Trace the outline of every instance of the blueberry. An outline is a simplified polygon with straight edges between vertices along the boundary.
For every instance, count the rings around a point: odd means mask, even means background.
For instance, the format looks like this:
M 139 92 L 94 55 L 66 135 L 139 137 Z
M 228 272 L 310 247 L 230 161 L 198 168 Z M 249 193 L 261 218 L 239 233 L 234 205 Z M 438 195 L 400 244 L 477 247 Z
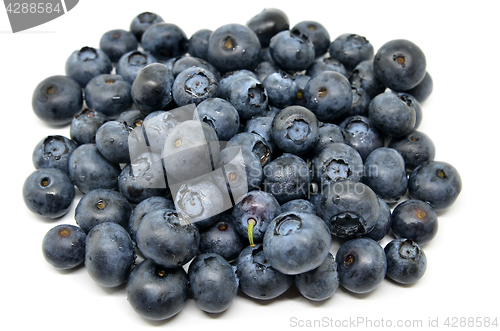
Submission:
M 208 62 L 202 59 L 192 56 L 181 56 L 174 62 L 172 67 L 172 71 L 175 77 L 185 70 L 191 67 L 200 67 L 207 70 L 214 75 L 217 80 L 220 80 L 220 75 L 217 69 L 212 65 Z
M 88 107 L 105 115 L 113 119 L 117 117 L 124 111 L 131 107 L 133 102 L 131 94 L 131 83 L 127 82 L 120 75 L 102 74 L 91 79 L 85 88 L 85 100 Z
M 130 26 L 130 30 L 134 35 L 138 41 L 140 41 L 143 33 L 152 25 L 158 23 L 163 22 L 163 19 L 157 14 L 150 12 L 143 12 L 135 17 L 131 22 Z
M 144 216 L 148 213 L 155 210 L 160 209 L 169 209 L 173 211 L 175 210 L 175 206 L 172 200 L 166 198 L 161 196 L 153 196 L 145 199 L 135 206 L 130 215 L 128 223 L 129 234 L 132 240 L 136 242 L 136 235 L 137 229 Z
M 371 98 L 373 98 L 377 95 L 384 92 L 386 88 L 384 84 L 378 80 L 374 73 L 372 60 L 366 60 L 360 62 L 352 71 L 349 76 L 349 81 L 353 87 L 359 87 L 364 89 Z
M 272 123 L 274 117 L 268 116 L 256 116 L 246 121 L 245 128 L 245 132 L 253 133 L 261 136 L 270 148 L 272 154 L 277 148 L 272 139 Z
M 402 155 L 405 162 L 405 167 L 408 172 L 412 172 L 416 167 L 425 162 L 430 161 L 434 161 L 435 155 L 435 146 L 431 139 L 423 132 L 413 131 L 406 136 L 390 140 L 388 147 L 397 150 Z
M 122 76 L 124 80 L 132 84 L 140 71 L 146 66 L 153 63 L 155 63 L 158 61 L 150 53 L 143 51 L 135 50 L 125 54 L 118 60 L 116 68 L 116 73 L 121 76 Z
M 155 58 L 161 61 L 164 60 L 185 54 L 187 51 L 188 45 L 188 40 L 183 30 L 175 24 L 162 22 L 159 22 L 152 25 L 145 30 L 141 38 L 141 44 L 144 50 L 151 53 Z
M 262 12 L 251 18 L 246 24 L 249 28 L 255 32 L 259 40 L 262 47 L 264 48 L 269 46 L 271 38 L 276 34 L 284 30 L 289 30 L 289 20 L 286 14 L 282 11 L 278 9 L 274 8 L 265 8 Z
M 237 295 L 238 289 L 238 281 L 232 267 L 224 258 L 217 254 L 213 253 L 207 253 L 198 256 L 190 263 L 188 274 L 193 298 L 197 306 L 204 311 L 210 313 L 220 313 L 228 309 Z
M 420 125 L 422 121 L 423 115 L 422 109 L 420 105 L 420 104 L 416 98 L 409 94 L 404 92 L 393 92 L 398 95 L 399 98 L 415 111 L 415 124 L 413 129 L 416 130 Z
M 416 122 L 416 115 L 415 110 L 407 101 L 407 97 L 402 97 L 392 92 L 386 92 L 380 94 L 373 98 L 369 106 L 369 117 L 373 124 L 375 126 L 387 136 L 400 137 L 408 134 L 414 129 Z
M 380 241 L 388 234 L 391 229 L 392 223 L 392 217 L 391 210 L 387 203 L 382 199 L 378 197 L 380 208 L 380 212 L 378 220 L 375 226 L 372 231 L 364 236 L 372 239 L 376 241 Z
M 109 120 L 107 116 L 102 113 L 86 108 L 76 115 L 71 122 L 70 129 L 70 135 L 71 139 L 77 143 L 78 145 L 90 143 L 95 143 L 95 135 L 100 126 L 107 122 Z
M 379 48 L 373 60 L 373 66 L 374 72 L 378 80 L 394 91 L 405 91 L 413 88 L 423 80 L 426 72 L 426 60 L 425 55 L 417 45 L 407 40 L 399 39 L 387 42 Z
M 314 21 L 302 21 L 298 23 L 291 29 L 292 31 L 297 30 L 302 34 L 306 36 L 310 39 L 313 44 L 315 53 L 315 58 L 319 57 L 326 53 L 330 45 L 330 36 L 328 32 L 324 26 L 318 22 Z
M 283 213 L 291 211 L 296 211 L 300 212 L 316 214 L 316 208 L 310 201 L 303 199 L 293 199 L 281 205 L 281 212 Z
M 202 29 L 195 32 L 190 38 L 188 42 L 188 52 L 191 56 L 199 58 L 204 60 L 208 60 L 208 41 L 213 31 L 208 29 Z
M 422 81 L 414 87 L 408 90 L 404 91 L 405 92 L 413 96 L 421 103 L 425 101 L 430 95 L 432 93 L 433 87 L 433 82 L 432 78 L 428 72 L 427 71 Z
M 196 227 L 187 222 L 168 209 L 157 209 L 146 214 L 140 223 L 136 233 L 137 246 L 146 258 L 165 268 L 174 268 L 182 266 L 191 260 L 196 254 L 198 250 L 200 240 L 199 233 Z
M 242 70 L 237 70 L 224 73 L 221 77 L 221 78 L 219 82 L 219 90 L 218 88 L 220 98 L 227 99 L 227 90 L 232 83 L 237 80 L 241 78 L 250 76 L 251 77 L 256 79 L 260 81 L 255 73 L 249 70 L 245 69 L 240 69 Z
M 271 74 L 263 80 L 263 84 L 268 95 L 269 100 L 268 103 L 272 105 L 277 107 L 282 108 L 292 105 L 295 99 L 298 92 L 298 88 L 292 76 L 283 71 L 279 71 Z
M 112 65 L 110 60 L 106 53 L 99 49 L 85 46 L 79 50 L 74 51 L 66 61 L 65 69 L 66 75 L 72 78 L 79 83 L 83 89 L 92 78 L 101 74 L 110 74 L 112 70 Z
M 425 244 L 431 240 L 436 236 L 438 229 L 438 220 L 437 215 L 433 208 L 428 203 L 418 200 L 406 200 L 395 207 L 392 213 L 392 225 L 391 227 L 396 238 L 409 238 L 421 245 Z
M 120 172 L 120 168 L 118 164 L 109 161 L 99 152 L 95 144 L 84 144 L 76 148 L 69 159 L 69 173 L 75 184 L 79 188 L 81 192 L 85 193 L 98 188 L 112 189 L 116 188 L 118 183 L 117 179 Z
M 351 71 L 361 62 L 367 60 L 372 60 L 374 53 L 374 49 L 370 42 L 365 37 L 355 34 L 342 34 L 335 39 L 329 46 L 329 53 L 331 57 L 339 60 L 343 63 L 347 70 Z
M 66 224 L 61 224 L 50 229 L 45 235 L 42 242 L 42 250 L 45 260 L 59 270 L 65 270 L 74 268 L 82 264 L 85 259 L 85 246 L 86 234 L 77 226 Z
M 284 274 L 274 269 L 269 262 L 261 244 L 257 244 L 255 247 L 249 246 L 244 249 L 240 254 L 238 258 L 235 262 L 237 276 L 239 280 L 239 289 L 251 298 L 262 300 L 269 300 L 278 297 L 289 289 L 293 283 L 293 276 Z
M 80 200 L 75 210 L 75 218 L 76 222 L 85 233 L 88 233 L 92 228 L 98 224 L 106 222 L 111 222 L 119 224 L 124 228 L 127 228 L 131 212 L 131 208 L 129 203 L 125 197 L 118 192 L 107 189 L 95 189 L 85 194 Z
M 427 202 L 437 211 L 445 210 L 455 202 L 461 191 L 462 187 L 462 183 L 460 175 L 456 169 L 451 165 L 447 163 L 438 161 L 427 161 L 416 167 L 410 176 L 408 186 L 409 193 L 412 198 Z
M 259 81 L 264 82 L 265 78 L 272 74 L 280 71 L 280 69 L 274 62 L 268 61 L 261 61 L 257 66 L 254 71 Z
M 43 121 L 51 125 L 65 125 L 71 122 L 74 115 L 81 111 L 83 104 L 83 96 L 81 88 L 77 81 L 70 77 L 59 75 L 48 77 L 38 84 L 33 93 L 32 100 L 32 104 L 33 110 L 36 116 Z
M 383 280 L 385 276 L 387 268 L 387 259 L 383 248 L 374 240 L 367 238 L 359 238 L 350 240 L 343 244 L 337 252 L 336 257 L 340 282 L 341 285 L 348 290 L 355 293 L 367 293 L 373 291 Z
M 313 214 L 294 211 L 279 214 L 269 225 L 264 236 L 263 243 L 263 248 L 270 264 L 277 270 L 285 274 L 295 275 L 309 271 L 318 268 L 326 259 L 330 249 L 331 243 L 331 235 L 329 229 L 323 220 L 319 217 Z
M 258 159 L 263 167 L 264 166 L 271 161 L 271 155 L 272 151 L 271 146 L 266 139 L 259 135 L 255 133 L 246 132 L 242 132 L 237 134 L 230 139 L 227 144 L 227 148 L 234 146 L 243 147 L 247 148 L 252 151 Z
M 354 148 L 358 151 L 362 159 L 366 160 L 367 156 L 376 149 L 384 146 L 384 137 L 380 131 L 374 126 L 369 118 L 358 115 L 347 117 L 339 126 L 345 131 L 345 143 Z
M 130 162 L 129 143 L 129 134 L 133 129 L 123 122 L 113 121 L 108 121 L 99 127 L 96 133 L 95 140 L 96 140 L 95 144 L 100 153 L 108 160 L 113 163 L 119 164 L 120 163 L 126 163 Z
M 219 98 L 210 98 L 203 101 L 197 105 L 193 119 L 197 119 L 202 121 L 211 126 L 216 131 L 219 141 L 227 141 L 233 137 L 234 135 L 238 133 L 240 125 L 240 119 L 237 110 L 226 100 Z
M 388 243 L 384 248 L 387 259 L 387 276 L 391 279 L 398 283 L 405 284 L 414 284 L 424 275 L 427 265 L 427 260 L 424 252 L 417 243 L 410 239 L 402 238 L 398 239 L 395 239 Z
M 68 212 L 73 200 L 75 196 L 75 188 L 69 176 L 61 170 L 54 168 L 40 168 L 31 173 L 24 182 L 22 192 L 24 201 L 27 207 L 33 212 L 45 218 L 50 219 L 58 218 L 64 215 Z
M 231 103 L 238 112 L 241 119 L 246 120 L 260 113 L 266 109 L 269 101 L 267 92 L 263 84 L 255 78 L 247 76 L 248 77 L 242 77 L 232 82 L 228 87 L 226 93 L 227 100 Z
M 142 126 L 145 116 L 142 114 L 140 110 L 135 109 L 133 110 L 129 110 L 122 112 L 118 118 L 116 118 L 116 121 L 122 122 L 133 128 L 140 127 Z
M 344 66 L 339 60 L 329 57 L 322 57 L 316 59 L 307 70 L 305 74 L 311 77 L 319 73 L 325 71 L 334 71 L 339 73 L 346 77 L 348 76 L 347 70 Z
M 319 125 L 318 136 L 318 140 L 314 148 L 314 152 L 316 155 L 319 154 L 322 149 L 332 143 L 345 143 L 345 134 L 342 128 L 337 125 L 329 123 L 322 123 Z
M 195 66 L 197 67 L 190 67 L 178 74 L 174 81 L 172 88 L 172 93 L 175 103 L 179 106 L 183 106 L 192 103 L 198 104 L 207 99 L 216 97 L 218 89 L 218 81 L 212 72 L 204 68 Z
M 368 117 L 369 106 L 371 99 L 367 92 L 363 88 L 359 87 L 352 87 L 352 102 L 351 106 L 349 110 L 345 115 L 347 117 L 358 115 Z
M 109 59 L 113 62 L 118 62 L 122 55 L 131 51 L 136 50 L 138 46 L 138 42 L 135 36 L 132 32 L 126 31 L 122 29 L 114 29 L 116 30 L 111 30 L 103 34 L 100 40 L 99 48 L 108 55 Z
M 116 287 L 124 284 L 127 280 L 131 269 L 136 257 L 132 241 L 124 228 L 116 223 L 107 222 L 96 225 L 87 235 L 85 247 L 85 267 L 92 279 L 102 287 Z
M 323 71 L 310 79 L 304 89 L 304 105 L 316 115 L 319 121 L 330 122 L 341 117 L 349 111 L 352 103 L 352 95 L 351 86 L 347 78 L 338 72 L 330 71 Z
M 328 253 L 327 257 L 323 263 L 317 268 L 301 274 L 295 275 L 294 282 L 300 293 L 306 298 L 313 301 L 322 301 L 331 298 L 339 287 L 339 276 L 337 270 L 337 264 L 332 254 Z
M 296 29 L 292 30 L 287 30 L 279 32 L 271 39 L 269 47 L 272 58 L 279 67 L 286 71 L 301 71 L 306 69 L 314 62 L 315 56 L 315 49 L 313 43 L 307 36 Z
M 258 63 L 261 55 L 261 46 L 257 35 L 249 27 L 238 24 L 226 24 L 216 29 L 210 36 L 208 43 L 208 61 L 213 65 L 221 72 L 225 72 L 243 69 L 253 70 Z
M 77 143 L 74 141 L 66 137 L 58 135 L 52 135 L 44 138 L 37 144 L 33 151 L 32 158 L 33 164 L 36 169 L 43 168 L 57 168 L 69 175 L 69 171 L 68 166 L 69 158 L 72 153 L 77 147 Z

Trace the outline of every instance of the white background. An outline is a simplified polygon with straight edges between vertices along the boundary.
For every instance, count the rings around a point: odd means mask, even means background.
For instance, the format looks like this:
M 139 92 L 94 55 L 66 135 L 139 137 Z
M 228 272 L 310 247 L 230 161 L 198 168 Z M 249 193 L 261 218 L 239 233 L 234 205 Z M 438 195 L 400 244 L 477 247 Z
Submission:
M 10 329 L 46 328 L 53 330 L 90 330 L 149 329 L 156 326 L 211 330 L 247 330 L 295 328 L 291 320 L 330 319 L 344 321 L 366 318 L 376 321 L 421 320 L 424 327 L 437 318 L 441 327 L 447 317 L 500 317 L 498 309 L 498 234 L 500 230 L 498 149 L 499 115 L 499 52 L 497 11 L 493 9 L 493 1 L 473 1 L 466 7 L 455 1 L 421 1 L 417 2 L 387 1 L 246 1 L 100 1 L 82 0 L 73 10 L 58 19 L 24 32 L 12 35 L 5 11 L 0 9 L 0 37 L 2 48 L 0 52 L 0 109 L 2 116 L 0 171 L 1 250 L 3 262 L 0 267 L 1 301 L 2 305 L 0 323 Z M 275 301 L 255 301 L 240 293 L 226 313 L 212 315 L 201 312 L 191 298 L 180 314 L 168 321 L 156 323 L 149 322 L 135 313 L 127 301 L 124 288 L 110 289 L 101 288 L 92 281 L 83 267 L 66 273 L 57 271 L 43 259 L 40 246 L 44 234 L 53 226 L 64 223 L 75 224 L 73 208 L 62 220 L 46 221 L 33 214 L 25 207 L 21 193 L 23 181 L 34 169 L 31 160 L 32 149 L 43 137 L 53 134 L 69 135 L 69 127 L 57 128 L 47 126 L 34 115 L 31 108 L 31 96 L 36 85 L 48 76 L 63 74 L 66 59 L 75 50 L 85 46 L 97 47 L 102 33 L 115 28 L 128 29 L 132 19 L 141 12 L 150 11 L 160 14 L 166 22 L 175 23 L 183 29 L 188 37 L 201 28 L 215 29 L 226 23 L 245 23 L 264 8 L 279 8 L 286 12 L 292 26 L 303 20 L 313 20 L 325 25 L 332 39 L 343 33 L 355 33 L 365 36 L 377 49 L 387 41 L 400 38 L 409 39 L 421 47 L 427 58 L 427 67 L 434 80 L 434 93 L 423 104 L 423 120 L 420 130 L 428 134 L 437 146 L 436 159 L 455 165 L 463 178 L 463 190 L 455 205 L 439 216 L 439 230 L 436 238 L 424 248 L 428 259 L 428 268 L 424 277 L 414 286 L 400 286 L 386 279 L 374 292 L 367 295 L 353 295 L 341 289 L 328 301 L 321 303 L 308 302 L 293 288 Z M 72 208 L 82 195 L 78 193 Z

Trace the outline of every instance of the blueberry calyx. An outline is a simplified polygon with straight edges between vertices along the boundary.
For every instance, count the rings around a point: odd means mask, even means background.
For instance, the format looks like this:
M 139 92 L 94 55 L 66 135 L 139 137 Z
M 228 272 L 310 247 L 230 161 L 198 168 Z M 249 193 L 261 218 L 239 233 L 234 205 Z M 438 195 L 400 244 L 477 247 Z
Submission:
M 349 268 L 350 267 L 353 265 L 356 260 L 355 255 L 351 253 L 350 253 L 346 255 L 343 262 L 345 267 Z
M 349 164 L 342 159 L 336 159 L 332 158 L 331 160 L 327 162 L 324 169 L 324 173 L 325 177 L 334 182 L 342 179 L 346 179 L 351 177 L 352 173 L 351 168 L 350 170 Z
M 300 230 L 302 226 L 302 222 L 301 218 L 293 214 L 290 214 L 285 216 L 279 220 L 278 221 L 275 230 L 275 235 L 286 236 L 296 232 Z
M 98 54 L 95 48 L 86 46 L 83 46 L 78 53 L 78 58 L 83 61 L 85 61 L 94 60 L 98 58 Z
M 365 234 L 366 232 L 365 222 L 357 215 L 351 212 L 345 212 L 331 217 L 331 223 L 335 230 L 332 230 L 332 233 L 336 233 L 341 234 L 344 236 L 351 237 L 359 235 Z
M 420 250 L 418 246 L 416 245 L 412 239 L 408 239 L 401 243 L 398 252 L 399 250 L 399 255 L 404 259 L 415 260 L 420 254 Z

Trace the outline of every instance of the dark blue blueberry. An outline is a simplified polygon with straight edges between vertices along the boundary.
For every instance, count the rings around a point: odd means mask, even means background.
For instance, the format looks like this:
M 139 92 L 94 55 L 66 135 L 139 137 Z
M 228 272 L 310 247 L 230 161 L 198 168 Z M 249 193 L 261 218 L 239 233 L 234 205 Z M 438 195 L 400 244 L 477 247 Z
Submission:
M 405 91 L 413 88 L 419 84 L 424 78 L 426 71 L 426 60 L 425 55 L 417 45 L 407 40 L 400 39 L 387 42 L 379 48 L 373 60 L 373 67 L 375 75 L 379 81 L 394 91 Z
M 220 313 L 228 309 L 237 295 L 238 289 L 238 281 L 235 273 L 232 267 L 224 258 L 217 254 L 213 253 L 207 253 L 198 256 L 190 263 L 188 273 L 191 292 L 196 305 L 202 310 L 209 313 Z
M 83 89 L 92 78 L 101 74 L 110 74 L 112 70 L 112 65 L 110 60 L 106 53 L 99 49 L 85 46 L 79 50 L 74 51 L 66 61 L 65 69 L 66 75 L 72 78 L 79 83 Z
M 175 103 L 179 106 L 183 106 L 192 103 L 198 104 L 205 100 L 216 97 L 218 90 L 218 81 L 212 72 L 202 67 L 189 67 L 177 75 L 172 86 L 172 93 Z
M 332 143 L 345 143 L 345 134 L 343 130 L 337 125 L 329 123 L 320 123 L 318 133 L 318 140 L 314 148 L 314 152 L 316 155 L 319 154 L 322 149 L 326 146 Z
M 318 268 L 326 259 L 330 249 L 332 239 L 329 229 L 323 220 L 314 214 L 294 211 L 279 214 L 270 224 L 266 231 L 263 241 L 263 249 L 265 252 L 269 263 L 277 270 L 285 274 L 296 275 Z
M 337 72 L 331 71 L 323 71 L 310 79 L 304 89 L 304 105 L 315 114 L 320 121 L 326 122 L 330 122 L 341 117 L 349 111 L 352 103 L 352 89 L 350 84 L 346 77 Z
M 133 103 L 131 92 L 131 83 L 127 82 L 120 75 L 102 74 L 91 79 L 85 88 L 85 100 L 88 107 L 103 114 L 112 119 L 116 118 L 124 111 L 131 107 Z
M 292 72 L 305 70 L 314 62 L 315 56 L 315 49 L 312 41 L 298 30 L 286 30 L 278 33 L 271 39 L 269 47 L 272 58 L 277 65 L 282 69 L 286 71 L 292 71 Z
M 454 203 L 460 194 L 462 187 L 462 183 L 460 175 L 456 169 L 448 163 L 436 161 L 427 161 L 416 167 L 410 176 L 408 185 L 409 193 L 412 198 L 428 202 L 436 211 L 440 211 L 446 209 Z
M 373 60 L 366 60 L 360 62 L 352 71 L 349 76 L 349 81 L 353 87 L 359 87 L 364 89 L 372 99 L 377 95 L 384 92 L 386 88 L 384 84 L 379 81 L 376 77 L 373 70 Z
M 157 59 L 161 61 L 164 60 L 185 54 L 187 52 L 188 44 L 188 40 L 183 30 L 176 25 L 171 23 L 160 22 L 150 26 L 143 34 L 141 38 L 141 44 L 145 52 L 149 52 Z
M 301 74 L 296 74 L 295 77 L 295 82 L 298 88 L 297 94 L 295 99 L 294 104 L 303 106 L 304 104 L 303 99 L 304 101 L 304 90 L 311 77 L 307 75 Z
M 36 169 L 43 168 L 57 168 L 69 175 L 69 171 L 68 166 L 69 158 L 72 153 L 77 147 L 77 143 L 74 141 L 66 137 L 58 135 L 52 135 L 46 137 L 39 142 L 34 149 L 32 156 L 33 165 Z
M 217 80 L 220 80 L 220 75 L 216 68 L 208 62 L 202 59 L 191 56 L 182 56 L 175 61 L 172 67 L 172 71 L 175 77 L 185 70 L 191 67 L 200 67 L 207 70 L 214 75 Z
M 206 29 L 202 29 L 195 32 L 190 38 L 188 42 L 188 52 L 191 56 L 199 58 L 204 60 L 208 60 L 208 41 L 213 30 Z
M 386 92 L 378 95 L 372 99 L 369 108 L 369 117 L 375 127 L 376 126 L 384 135 L 395 137 L 401 137 L 407 135 L 414 129 L 416 122 L 416 116 L 415 109 L 406 102 L 407 98 L 398 96 L 396 93 L 390 92 Z
M 289 30 L 289 20 L 286 14 L 282 11 L 278 9 L 274 8 L 265 8 L 262 12 L 251 18 L 246 24 L 250 29 L 254 31 L 257 35 L 261 45 L 264 48 L 269 46 L 271 38 L 276 34 L 284 30 Z
M 258 134 L 254 133 L 246 132 L 241 132 L 232 137 L 228 142 L 227 145 L 228 148 L 234 146 L 244 147 L 249 149 L 256 155 L 262 166 L 265 166 L 271 160 L 271 156 L 272 150 L 267 140 Z
M 392 241 L 387 244 L 384 249 L 387 257 L 387 276 L 395 282 L 408 285 L 416 283 L 425 273 L 427 266 L 427 260 L 424 252 L 417 243 L 410 239 L 400 238 Z
M 401 203 L 394 208 L 392 215 L 392 225 L 391 227 L 396 238 L 406 238 L 411 239 L 420 245 L 424 245 L 436 236 L 438 229 L 438 220 L 437 215 L 433 208 L 428 203 L 418 200 L 408 200 Z
M 95 144 L 100 153 L 108 160 L 113 163 L 126 163 L 130 162 L 129 143 L 129 134 L 133 129 L 123 122 L 113 121 L 109 121 L 100 126 L 96 133 L 95 140 L 96 140 Z
M 293 31 L 296 30 L 300 31 L 301 34 L 306 35 L 310 39 L 314 46 L 315 54 L 315 59 L 325 54 L 328 50 L 330 46 L 330 36 L 328 32 L 324 26 L 318 22 L 314 21 L 301 21 L 294 26 L 291 30 Z
M 138 41 L 140 41 L 143 33 L 152 25 L 158 23 L 163 22 L 163 19 L 157 14 L 150 12 L 143 12 L 135 17 L 131 22 L 130 26 L 130 30 L 135 36 Z
M 184 307 L 187 301 L 190 291 L 188 274 L 182 268 L 166 268 L 156 265 L 152 260 L 144 260 L 133 269 L 130 274 L 126 285 L 127 299 L 136 312 L 146 319 L 157 321 L 163 320 L 171 318 L 180 312 Z
M 258 37 L 251 29 L 246 26 L 238 24 L 226 24 L 216 29 L 210 36 L 208 43 L 208 61 L 213 65 L 221 72 L 233 71 L 243 69 L 253 70 L 258 64 L 261 54 L 261 46 Z
M 342 34 L 335 39 L 329 46 L 329 53 L 331 57 L 337 59 L 342 62 L 348 71 L 352 71 L 360 62 L 367 60 L 372 60 L 374 53 L 374 49 L 370 42 L 365 37 L 355 34 Z
M 102 113 L 98 112 L 91 109 L 86 108 L 78 114 L 74 116 L 70 126 L 70 138 L 74 141 L 79 145 L 89 143 L 95 143 L 95 135 L 100 126 L 105 123 L 110 119 Z
M 144 67 L 150 64 L 157 62 L 156 58 L 152 57 L 154 56 L 149 53 L 144 51 L 135 50 L 125 54 L 119 59 L 116 68 L 116 73 L 121 76 L 122 76 L 124 80 L 132 84 L 139 73 Z
M 318 138 L 318 121 L 314 113 L 305 107 L 294 105 L 285 108 L 277 114 L 273 120 L 272 129 L 272 137 L 274 142 L 283 152 L 292 153 L 299 155 L 304 153 L 314 148 Z
M 131 206 L 125 197 L 118 192 L 107 189 L 96 189 L 85 194 L 80 200 L 75 210 L 75 218 L 76 222 L 85 233 L 88 233 L 92 228 L 98 224 L 106 222 L 111 222 L 119 224 L 124 228 L 127 228 L 131 212 Z
M 69 176 L 61 170 L 54 168 L 40 168 L 31 173 L 25 180 L 22 191 L 24 201 L 27 207 L 34 213 L 48 219 L 53 219 L 58 218 L 64 215 L 68 212 L 73 200 L 75 196 L 75 188 Z
M 245 125 L 245 132 L 253 133 L 260 135 L 264 139 L 271 149 L 271 153 L 277 149 L 272 139 L 272 123 L 274 117 L 268 116 L 257 116 L 247 121 Z
M 331 298 L 339 287 L 339 276 L 337 270 L 337 264 L 332 254 L 328 253 L 327 257 L 323 263 L 318 268 L 301 274 L 295 275 L 294 282 L 300 293 L 306 298 L 313 301 L 322 301 Z
M 122 112 L 118 118 L 116 118 L 116 121 L 122 122 L 133 128 L 140 127 L 142 126 L 143 122 L 143 121 L 145 117 L 140 110 L 135 109 L 133 110 L 129 110 Z
M 303 159 L 293 154 L 285 153 L 283 155 L 273 160 L 263 168 L 263 190 L 273 195 L 280 204 L 287 202 L 294 199 L 304 199 L 308 196 L 309 186 L 311 182 L 311 178 L 308 165 Z
M 339 73 L 346 77 L 348 76 L 347 70 L 342 63 L 338 60 L 331 57 L 320 57 L 322 58 L 317 58 L 307 70 L 305 75 L 312 77 L 321 72 L 326 71 L 334 71 Z
M 433 82 L 432 78 L 428 72 L 427 71 L 424 77 L 424 78 L 421 82 L 411 89 L 404 91 L 405 92 L 413 96 L 421 103 L 425 101 L 430 95 L 432 93 L 433 87 Z
M 157 209 L 146 214 L 140 223 L 136 233 L 136 241 L 138 247 L 145 257 L 166 268 L 173 268 L 180 267 L 190 261 L 196 254 L 198 250 L 200 239 L 198 229 L 184 220 L 168 209 Z
M 129 218 L 128 225 L 129 233 L 131 238 L 135 243 L 136 239 L 136 232 L 139 225 L 145 215 L 150 212 L 159 209 L 169 209 L 173 211 L 175 210 L 175 207 L 173 201 L 164 197 L 160 196 L 153 196 L 145 199 L 135 206 L 131 213 Z
M 387 259 L 383 248 L 375 241 L 369 238 L 360 238 L 350 240 L 343 244 L 338 251 L 336 255 L 336 259 L 338 266 L 339 279 L 342 286 L 353 293 L 367 293 L 373 291 L 383 280 L 386 274 L 387 268 Z
M 405 167 L 407 172 L 411 172 L 419 165 L 428 161 L 434 161 L 435 155 L 435 146 L 431 139 L 427 135 L 422 132 L 416 131 L 412 131 L 406 136 L 400 138 L 392 139 L 387 147 L 397 150 L 402 155 L 405 162 Z
M 300 212 L 316 214 L 316 208 L 310 201 L 303 199 L 295 199 L 287 202 L 281 205 L 281 212 L 283 213 L 291 211 L 298 211 Z
M 387 203 L 383 199 L 379 198 L 380 211 L 379 218 L 375 226 L 372 231 L 364 236 L 372 239 L 376 241 L 381 241 L 389 232 L 391 228 L 392 224 L 392 217 L 391 210 Z
M 116 30 L 111 30 L 103 34 L 100 40 L 99 47 L 102 51 L 106 53 L 112 62 L 117 62 L 125 54 L 129 52 L 137 49 L 138 45 L 138 41 L 133 33 L 122 29 L 114 29 Z
M 261 61 L 257 66 L 254 71 L 259 81 L 264 82 L 265 79 L 270 75 L 279 71 L 280 71 L 280 69 L 274 62 L 268 61 Z
M 215 253 L 221 256 L 228 261 L 233 261 L 238 257 L 240 253 L 247 245 L 245 240 L 237 231 L 234 224 L 234 218 L 229 214 L 221 214 L 219 220 L 212 225 L 204 229 L 200 234 L 200 241 L 199 252 L 204 253 Z
M 283 71 L 279 71 L 271 74 L 262 82 L 267 92 L 269 100 L 269 104 L 280 108 L 284 108 L 293 104 L 295 99 L 298 92 L 298 88 L 292 76 Z
M 367 92 L 363 88 L 359 87 L 352 87 L 352 102 L 351 106 L 349 110 L 345 115 L 346 117 L 358 115 L 368 117 L 369 106 L 371 99 Z
M 373 230 L 378 221 L 380 214 L 380 208 L 377 196 L 370 187 L 360 182 L 355 182 L 348 180 L 343 180 L 335 183 L 319 194 L 315 204 L 317 209 L 317 213 L 331 228 L 332 234 L 339 237 L 348 238 L 352 238 L 366 234 Z
M 174 80 L 171 70 L 165 65 L 158 63 L 154 63 L 148 65 L 141 70 L 132 84 L 131 94 L 134 102 L 139 110 L 145 115 L 157 110 L 163 110 L 172 100 L 172 87 Z
M 85 249 L 85 267 L 92 279 L 101 286 L 106 287 L 117 287 L 127 282 L 128 277 L 136 257 L 133 243 L 126 231 L 123 227 L 115 223 L 107 222 L 96 225 L 87 235 Z
M 99 152 L 95 144 L 84 144 L 77 147 L 70 157 L 69 162 L 69 170 L 70 176 L 75 184 L 81 192 L 85 193 L 98 188 L 111 189 L 115 189 L 119 183 L 117 179 L 120 172 L 120 168 L 118 164 L 109 161 Z
M 422 109 L 420 105 L 420 104 L 416 98 L 409 94 L 404 92 L 393 92 L 398 95 L 399 98 L 415 111 L 415 124 L 413 129 L 416 130 L 420 125 L 422 121 L 423 115 Z
M 237 80 L 241 78 L 250 76 L 255 79 L 259 80 L 256 74 L 253 72 L 249 70 L 245 69 L 241 69 L 241 70 L 232 71 L 224 73 L 221 77 L 220 81 L 219 82 L 219 90 L 218 88 L 220 98 L 227 99 L 227 90 L 232 83 Z
M 197 119 L 202 121 L 211 126 L 216 131 L 219 141 L 229 141 L 234 135 L 238 133 L 240 125 L 240 119 L 237 110 L 226 100 L 219 98 L 211 98 L 203 101 L 197 105 L 196 110 L 193 116 L 193 119 Z
M 61 224 L 50 229 L 45 235 L 42 242 L 42 250 L 45 260 L 59 270 L 65 270 L 74 268 L 82 264 L 85 259 L 85 248 L 86 234 L 77 226 L 66 224 Z
M 340 125 L 345 134 L 345 143 L 356 149 L 359 153 L 362 159 L 365 161 L 369 154 L 376 149 L 384 146 L 384 137 L 380 131 L 374 126 L 369 118 L 359 115 L 355 115 L 345 119 Z
M 278 297 L 289 289 L 293 283 L 293 276 L 284 274 L 274 269 L 269 262 L 261 244 L 257 244 L 255 247 L 249 246 L 242 251 L 235 263 L 237 276 L 239 280 L 239 289 L 251 298 L 262 300 L 268 300 Z
M 245 76 L 247 77 L 242 77 L 232 82 L 227 88 L 226 93 L 227 100 L 231 103 L 238 112 L 241 120 L 246 120 L 264 111 L 267 107 L 269 102 L 267 92 L 264 85 L 256 78 Z
M 83 96 L 81 88 L 77 81 L 67 76 L 58 75 L 49 77 L 38 84 L 33 93 L 32 100 L 32 107 L 36 116 L 43 121 L 51 125 L 65 125 L 71 122 L 74 115 L 81 111 L 83 104 Z

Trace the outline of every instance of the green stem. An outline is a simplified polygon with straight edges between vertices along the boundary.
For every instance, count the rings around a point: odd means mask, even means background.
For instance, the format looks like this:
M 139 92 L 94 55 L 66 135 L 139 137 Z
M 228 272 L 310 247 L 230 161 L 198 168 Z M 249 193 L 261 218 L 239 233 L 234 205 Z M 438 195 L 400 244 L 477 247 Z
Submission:
M 253 239 L 253 229 L 256 224 L 257 223 L 255 219 L 251 218 L 248 221 L 248 236 L 251 248 L 256 246 Z

